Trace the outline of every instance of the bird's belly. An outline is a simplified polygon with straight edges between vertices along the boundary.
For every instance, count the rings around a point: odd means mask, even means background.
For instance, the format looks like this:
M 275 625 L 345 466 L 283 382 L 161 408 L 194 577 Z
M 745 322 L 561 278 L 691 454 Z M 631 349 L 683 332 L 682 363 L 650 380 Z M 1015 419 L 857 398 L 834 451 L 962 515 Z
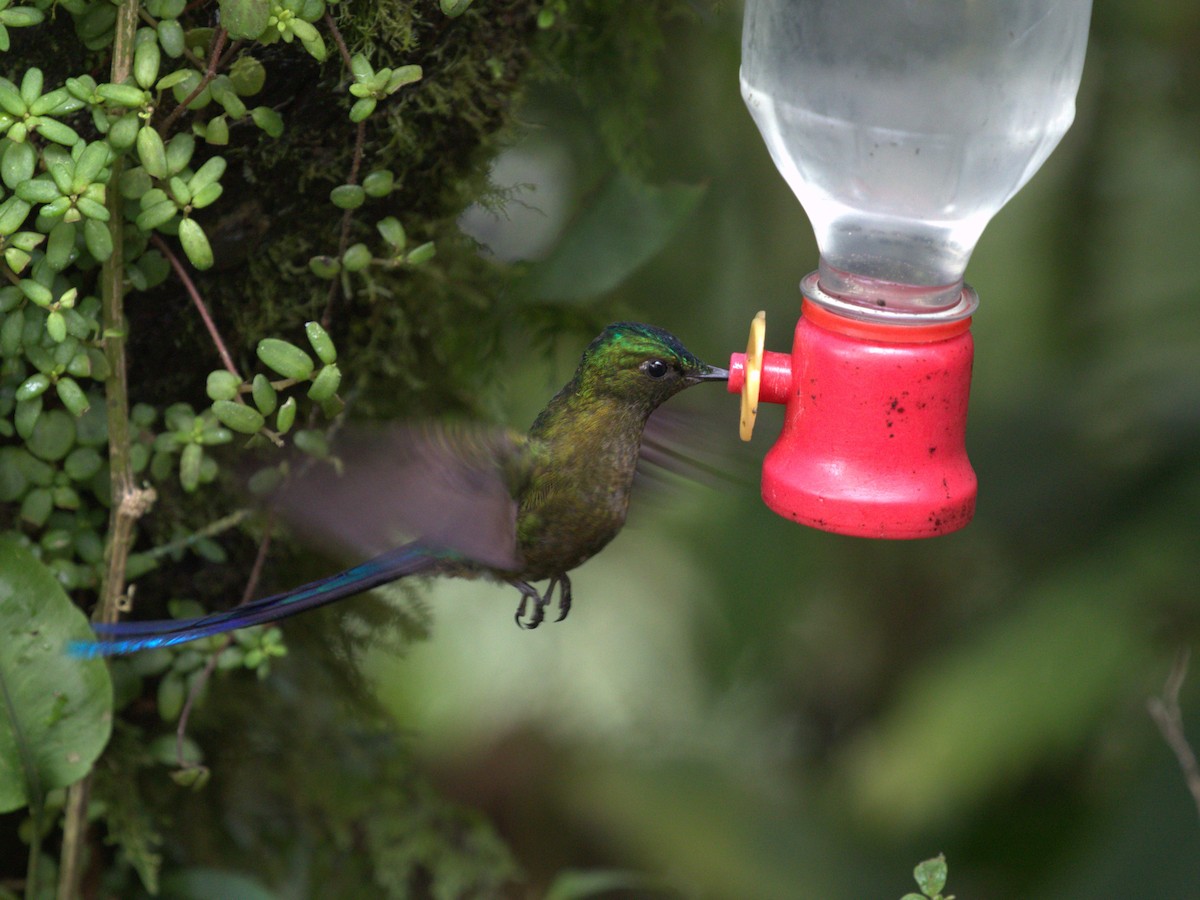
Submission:
M 520 545 L 525 565 L 522 576 L 533 581 L 560 575 L 580 565 L 604 548 L 616 535 L 624 523 L 629 500 L 627 491 L 618 491 L 586 498 L 584 503 L 574 498 L 567 502 L 542 504 L 537 514 L 539 527 L 526 534 Z

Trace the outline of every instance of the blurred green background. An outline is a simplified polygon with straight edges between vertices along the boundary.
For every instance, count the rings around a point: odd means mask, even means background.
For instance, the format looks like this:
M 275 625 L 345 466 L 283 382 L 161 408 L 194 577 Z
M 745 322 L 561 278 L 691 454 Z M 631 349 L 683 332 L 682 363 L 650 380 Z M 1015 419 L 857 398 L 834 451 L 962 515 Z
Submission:
M 690 396 L 735 483 L 714 488 L 685 481 L 643 503 L 625 533 L 574 577 L 576 604 L 568 622 L 526 634 L 511 626 L 510 593 L 485 584 L 447 582 L 431 587 L 432 637 L 402 657 L 376 652 L 367 670 L 439 790 L 487 815 L 535 886 L 572 867 L 649 871 L 687 894 L 712 897 L 897 898 L 912 888 L 911 866 L 941 851 L 950 860 L 949 890 L 963 900 L 998 898 L 1200 897 L 1200 819 L 1177 763 L 1146 711 L 1180 648 L 1195 644 L 1200 620 L 1200 449 L 1200 6 L 1180 0 L 1101 2 L 1096 7 L 1076 123 L 1044 168 L 985 231 L 967 274 L 981 298 L 968 446 L 980 480 L 977 518 L 964 532 L 930 541 L 885 544 L 804 530 L 772 515 L 757 498 L 756 469 L 780 425 L 778 410 L 763 411 L 753 444 L 735 444 L 736 399 L 713 390 Z M 738 94 L 740 4 L 700 4 L 667 26 L 656 93 L 645 120 L 647 180 L 707 187 L 696 209 L 662 252 L 608 295 L 614 312 L 672 329 L 699 355 L 718 365 L 743 346 L 750 316 L 766 308 L 769 349 L 787 350 L 798 309 L 798 282 L 818 258 L 804 213 L 774 169 Z M 507 215 L 475 210 L 464 223 L 502 255 L 543 254 L 597 179 L 597 136 L 568 94 L 546 88 L 528 97 L 525 137 L 497 163 L 495 181 L 512 189 Z M 491 401 L 520 427 L 571 373 L 582 343 L 562 338 L 552 359 L 532 353 Z M 1200 740 L 1199 673 L 1183 686 L 1184 721 Z

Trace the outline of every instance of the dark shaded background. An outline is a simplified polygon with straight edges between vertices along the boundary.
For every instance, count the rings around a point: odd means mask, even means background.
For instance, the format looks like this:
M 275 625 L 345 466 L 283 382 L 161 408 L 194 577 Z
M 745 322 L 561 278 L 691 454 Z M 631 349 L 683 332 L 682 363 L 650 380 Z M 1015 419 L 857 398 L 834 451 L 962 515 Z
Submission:
M 1123 0 L 1097 4 L 1076 122 L 1047 165 L 987 228 L 967 273 L 982 298 L 968 445 L 981 482 L 977 518 L 964 532 L 931 541 L 887 544 L 817 533 L 779 520 L 757 500 L 756 468 L 780 424 L 778 410 L 764 413 L 752 445 L 735 444 L 736 399 L 692 392 L 727 469 L 749 480 L 714 489 L 687 482 L 651 498 L 611 549 L 579 571 L 570 621 L 525 634 L 510 626 L 509 593 L 486 585 L 447 583 L 432 590 L 433 637 L 401 659 L 377 653 L 368 669 L 442 791 L 487 813 L 536 884 L 565 867 L 602 866 L 653 871 L 685 891 L 712 897 L 896 898 L 914 886 L 908 873 L 917 861 L 944 850 L 950 862 L 949 890 L 961 898 L 1200 897 L 1197 810 L 1175 760 L 1146 711 L 1180 648 L 1195 644 L 1198 620 L 1200 451 L 1200 6 L 1178 0 L 1147 4 Z M 668 27 L 659 92 L 648 115 L 650 180 L 708 184 L 700 206 L 666 250 L 611 296 L 613 310 L 675 330 L 696 353 L 718 364 L 743 345 L 750 316 L 767 309 L 769 349 L 787 349 L 798 308 L 797 282 L 817 261 L 805 214 L 774 170 L 738 94 L 740 7 L 703 5 Z M 551 238 L 571 211 L 570 198 L 595 186 L 595 138 L 565 96 L 547 89 L 529 98 L 528 137 L 496 172 L 501 187 L 548 179 L 509 206 L 530 206 Z M 491 401 L 522 425 L 569 374 L 582 343 L 563 338 L 554 364 L 535 353 Z M 1200 707 L 1191 677 L 1183 689 L 1184 721 L 1200 736 Z M 509 224 L 524 233 L 515 252 L 535 252 L 532 224 Z M 500 246 L 503 218 L 485 238 Z

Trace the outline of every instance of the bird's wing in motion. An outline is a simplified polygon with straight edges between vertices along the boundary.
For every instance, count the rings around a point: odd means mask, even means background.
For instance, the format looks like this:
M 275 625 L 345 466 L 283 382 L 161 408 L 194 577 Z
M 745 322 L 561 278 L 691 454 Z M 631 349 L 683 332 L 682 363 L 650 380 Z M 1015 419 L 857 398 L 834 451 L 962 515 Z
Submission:
M 169 646 L 249 626 L 268 623 L 362 592 L 405 576 L 427 571 L 445 561 L 447 555 L 432 552 L 416 543 L 397 548 L 341 573 L 225 611 L 190 619 L 108 623 L 97 623 L 92 627 L 103 637 L 96 642 L 74 642 L 70 649 L 74 655 L 88 657 L 128 653 L 147 648 Z
M 315 468 L 288 486 L 277 498 L 277 508 L 294 528 L 320 545 L 334 544 L 357 554 L 376 553 L 402 539 L 414 539 L 426 546 L 447 549 L 486 566 L 504 570 L 521 569 L 516 536 L 516 497 L 530 476 L 531 457 L 526 436 L 510 430 L 467 423 L 428 423 L 349 432 L 336 448 L 341 474 L 327 466 Z
M 428 424 L 351 436 L 339 450 L 343 476 L 323 468 L 298 479 L 277 497 L 278 507 L 300 532 L 365 553 L 394 542 L 397 531 L 418 538 L 335 575 L 227 610 L 192 619 L 96 624 L 101 640 L 72 645 L 75 655 L 91 656 L 127 653 L 149 647 L 174 645 L 252 625 L 272 622 L 450 562 L 473 563 L 506 571 L 520 570 L 521 562 L 516 543 L 516 496 L 530 476 L 533 456 L 523 435 L 497 428 Z
M 735 444 L 728 429 L 718 428 L 709 416 L 698 410 L 677 404 L 676 408 L 660 407 L 651 415 L 644 430 L 637 473 L 639 482 L 670 480 L 666 475 L 677 476 L 712 487 L 741 487 L 754 483 L 756 475 L 745 468 L 745 456 Z

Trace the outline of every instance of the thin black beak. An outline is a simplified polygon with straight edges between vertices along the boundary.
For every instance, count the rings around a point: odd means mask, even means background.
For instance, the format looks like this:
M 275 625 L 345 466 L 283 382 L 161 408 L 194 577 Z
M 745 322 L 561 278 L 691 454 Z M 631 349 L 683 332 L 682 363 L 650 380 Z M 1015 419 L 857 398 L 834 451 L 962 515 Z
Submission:
M 729 377 L 729 372 L 724 369 L 712 366 L 707 366 L 704 372 L 691 376 L 691 380 L 695 382 L 708 381 L 728 381 Z

